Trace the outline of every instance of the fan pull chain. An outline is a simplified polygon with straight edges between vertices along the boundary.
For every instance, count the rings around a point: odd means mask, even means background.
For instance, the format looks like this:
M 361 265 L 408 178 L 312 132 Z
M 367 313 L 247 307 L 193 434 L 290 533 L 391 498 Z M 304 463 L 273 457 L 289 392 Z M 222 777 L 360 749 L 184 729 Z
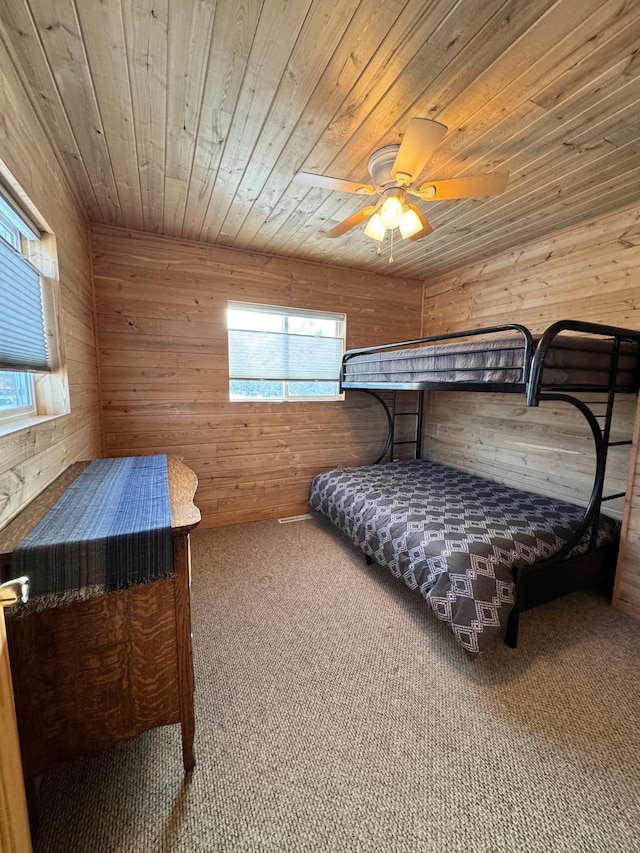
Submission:
M 389 263 L 394 263 L 393 252 L 393 243 L 394 229 L 392 229 L 390 233 L 390 238 L 391 242 L 390 249 L 390 254 Z

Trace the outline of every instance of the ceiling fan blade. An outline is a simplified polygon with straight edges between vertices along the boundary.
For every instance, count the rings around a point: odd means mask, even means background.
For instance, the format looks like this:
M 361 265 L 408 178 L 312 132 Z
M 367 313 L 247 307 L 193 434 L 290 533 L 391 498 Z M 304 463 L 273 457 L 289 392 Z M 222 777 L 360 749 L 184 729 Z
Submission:
M 509 173 L 495 173 L 482 175 L 429 182 L 420 187 L 420 196 L 426 200 L 433 201 L 447 199 L 453 199 L 474 198 L 486 196 L 498 195 L 506 189 L 509 177 Z
M 334 238 L 338 237 L 355 227 L 371 216 L 375 209 L 375 206 L 368 206 L 355 213 L 355 214 L 341 222 L 328 231 L 324 232 L 323 233 L 325 237 Z
M 418 176 L 444 137 L 448 129 L 444 124 L 428 119 L 414 116 L 410 121 L 394 162 L 391 172 L 394 180 L 400 180 L 401 176 L 406 176 L 403 181 L 406 185 L 412 183 Z
M 338 191 L 362 194 L 373 194 L 375 191 L 371 185 L 344 180 L 322 175 L 317 175 L 304 172 L 299 172 L 293 177 L 294 182 L 309 186 Z
M 422 224 L 422 229 L 411 236 L 410 239 L 414 241 L 418 240 L 427 235 L 433 232 L 433 228 L 427 221 L 418 207 L 414 205 L 409 205 L 410 208 L 416 213 Z

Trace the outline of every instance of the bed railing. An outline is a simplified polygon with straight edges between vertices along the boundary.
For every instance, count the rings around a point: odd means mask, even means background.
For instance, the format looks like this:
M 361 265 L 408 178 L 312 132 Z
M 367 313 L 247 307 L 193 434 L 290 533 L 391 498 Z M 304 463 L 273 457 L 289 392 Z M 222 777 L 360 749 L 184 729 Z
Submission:
M 610 441 L 615 392 L 637 393 L 640 386 L 640 358 L 636 357 L 632 365 L 620 366 L 621 346 L 628 341 L 640 350 L 640 332 L 608 325 L 572 320 L 561 320 L 550 326 L 535 345 L 531 331 L 519 324 L 510 324 L 431 336 L 385 345 L 348 350 L 343 357 L 340 379 L 341 388 L 359 389 L 373 395 L 384 408 L 390 430 L 384 448 L 375 461 L 382 461 L 391 447 L 394 428 L 394 415 L 385 401 L 377 392 L 385 388 L 417 390 L 422 396 L 425 390 L 507 391 L 525 393 L 527 406 L 537 406 L 542 402 L 563 402 L 576 408 L 586 420 L 594 441 L 596 463 L 592 490 L 582 519 L 567 542 L 553 558 L 554 562 L 563 558 L 584 540 L 585 535 L 590 528 L 588 551 L 595 549 L 598 521 L 603 502 L 623 497 L 625 492 L 603 495 L 608 451 L 611 446 L 631 445 L 631 440 Z M 447 382 L 424 380 L 417 382 L 349 382 L 346 370 L 348 362 L 356 356 L 399 349 L 459 341 L 480 336 L 490 337 L 503 335 L 507 332 L 517 332 L 523 343 L 517 342 L 517 348 L 523 350 L 521 381 L 506 383 L 454 380 Z M 560 387 L 551 381 L 548 373 L 545 381 L 545 370 L 564 370 L 546 363 L 550 348 L 565 348 L 557 340 L 558 336 L 567 332 L 590 339 L 594 336 L 612 341 L 609 367 L 580 365 L 582 376 L 598 372 L 598 382 L 581 381 L 576 387 L 564 384 Z M 605 394 L 606 400 L 582 400 L 573 394 L 591 392 Z M 589 352 L 587 345 L 582 350 L 574 338 L 569 348 L 578 357 Z M 432 358 L 451 356 L 449 351 L 429 353 Z M 423 369 L 423 373 L 442 373 L 441 368 Z M 592 407 L 603 405 L 606 411 L 599 414 Z M 447 371 L 455 374 L 456 368 L 448 364 Z M 492 352 L 500 351 L 499 347 L 491 347 Z M 510 349 L 514 349 L 512 339 Z
M 340 375 L 340 389 L 351 388 L 365 389 L 370 388 L 380 389 L 381 382 L 365 382 L 349 383 L 347 376 L 347 364 L 355 356 L 391 351 L 396 349 L 417 347 L 426 344 L 450 343 L 468 338 L 481 336 L 486 337 L 504 335 L 505 332 L 517 332 L 522 338 L 522 343 L 505 347 L 503 351 L 522 348 L 522 374 L 521 383 L 491 383 L 491 388 L 487 383 L 456 381 L 455 388 L 459 390 L 522 390 L 522 384 L 527 382 L 534 347 L 533 338 L 529 330 L 521 324 L 507 324 L 497 326 L 443 334 L 383 345 L 347 350 L 343 356 Z M 426 385 L 433 390 L 444 389 L 455 383 L 427 382 L 418 382 L 413 384 L 413 389 L 418 390 Z M 447 352 L 432 352 L 431 357 L 438 358 L 450 356 Z M 422 371 L 428 373 L 438 373 L 442 371 L 438 368 Z M 398 387 L 397 383 L 383 383 L 388 388 Z M 400 383 L 404 389 L 412 387 L 411 383 Z M 492 347 L 491 352 L 501 352 L 500 348 Z M 460 368 L 461 373 L 469 368 Z
M 561 320 L 550 326 L 541 337 L 533 355 L 527 388 L 527 406 L 537 406 L 544 401 L 565 402 L 579 410 L 587 422 L 593 438 L 596 456 L 596 464 L 592 490 L 582 520 L 566 543 L 553 558 L 561 560 L 581 542 L 590 527 L 589 552 L 595 548 L 598 522 L 603 502 L 625 497 L 625 491 L 603 496 L 608 452 L 611 446 L 632 445 L 632 438 L 620 441 L 610 441 L 615 394 L 621 392 L 620 385 L 626 393 L 637 393 L 640 385 L 640 374 L 637 357 L 635 368 L 620 368 L 621 346 L 623 342 L 629 342 L 640 348 L 640 332 L 612 326 L 572 320 Z M 564 386 L 561 394 L 544 385 L 545 359 L 556 338 L 564 332 L 573 332 L 582 335 L 593 335 L 612 340 L 612 345 L 607 384 L 597 383 L 591 389 L 583 383 L 577 390 L 584 393 L 590 390 L 606 394 L 606 401 L 583 400 L 564 392 L 573 390 Z M 605 405 L 604 413 L 596 414 L 592 407 Z M 628 381 L 620 383 L 620 372 L 627 374 Z
M 550 326 L 535 345 L 531 332 L 522 324 L 509 324 L 424 337 L 395 343 L 348 350 L 343 356 L 339 380 L 341 389 L 384 389 L 497 391 L 515 393 L 526 392 L 528 406 L 538 406 L 539 395 L 545 386 L 545 372 L 565 370 L 562 366 L 551 365 L 546 361 L 550 350 L 570 349 L 575 356 L 589 353 L 588 345 L 582 350 L 574 344 L 583 337 L 586 342 L 596 337 L 612 339 L 615 362 L 608 368 L 610 382 L 595 381 L 591 383 L 583 381 L 575 385 L 562 384 L 562 390 L 571 392 L 592 390 L 607 391 L 615 373 L 617 389 L 637 394 L 640 383 L 640 374 L 636 366 L 620 366 L 619 361 L 621 343 L 628 342 L 640 347 L 640 332 L 602 324 L 571 320 L 561 320 Z M 438 352 L 437 343 L 459 343 L 474 337 L 486 338 L 489 345 L 486 352 L 497 353 L 518 350 L 522 351 L 521 363 L 510 369 L 521 372 L 518 380 L 505 382 L 457 379 L 456 374 L 461 376 L 470 370 L 468 365 L 458 367 L 447 362 L 446 372 L 454 377 L 448 380 L 423 378 L 416 380 L 409 374 L 418 372 L 422 375 L 442 375 L 444 368 L 422 366 L 416 371 L 406 370 L 407 379 L 389 381 L 382 379 L 350 379 L 347 373 L 347 365 L 355 357 L 404 349 L 418 349 L 424 345 L 429 345 L 429 359 L 452 359 L 452 354 L 444 348 Z M 602 366 L 590 366 L 586 363 L 579 368 L 582 375 L 595 374 L 602 376 Z M 572 336 L 573 344 L 570 348 L 557 340 L 558 336 L 566 332 L 579 334 Z M 496 346 L 494 342 L 507 332 L 517 333 L 504 347 Z M 484 353 L 476 344 L 473 350 L 475 354 Z
M 621 368 L 619 364 L 620 348 L 623 341 L 632 343 L 640 348 L 640 332 L 602 324 L 571 320 L 562 320 L 550 325 L 538 342 L 531 360 L 527 386 L 527 406 L 537 406 L 543 389 L 543 374 L 546 367 L 545 361 L 552 345 L 557 347 L 556 338 L 564 332 L 576 332 L 583 336 L 589 335 L 611 339 L 613 343 L 612 350 L 612 357 L 609 368 L 609 382 L 604 386 L 600 383 L 594 383 L 593 390 L 604 391 L 617 390 L 620 373 L 629 374 L 629 382 L 624 384 L 629 393 L 637 393 L 640 385 L 640 373 L 637 360 L 635 368 Z M 579 390 L 584 391 L 592 390 L 586 384 L 582 384 L 576 389 L 563 385 L 563 391 Z M 589 368 L 582 367 L 583 372 L 588 372 Z M 599 367 L 593 369 L 601 373 Z

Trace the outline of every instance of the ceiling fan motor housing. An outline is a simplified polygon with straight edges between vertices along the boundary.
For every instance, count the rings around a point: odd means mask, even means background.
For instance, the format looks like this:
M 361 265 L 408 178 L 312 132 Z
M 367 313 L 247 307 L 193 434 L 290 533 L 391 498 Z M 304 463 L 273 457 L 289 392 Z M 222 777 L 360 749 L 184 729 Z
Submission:
M 385 184 L 392 183 L 396 183 L 391 173 L 400 146 L 396 144 L 394 145 L 386 146 L 374 152 L 369 159 L 368 164 L 368 170 L 376 187 L 384 187 Z

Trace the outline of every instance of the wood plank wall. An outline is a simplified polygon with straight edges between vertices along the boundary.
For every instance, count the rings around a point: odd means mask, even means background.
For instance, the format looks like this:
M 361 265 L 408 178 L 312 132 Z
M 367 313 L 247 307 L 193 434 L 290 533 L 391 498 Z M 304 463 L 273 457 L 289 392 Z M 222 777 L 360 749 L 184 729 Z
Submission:
M 103 399 L 104 445 L 107 456 L 168 452 L 181 454 L 200 479 L 196 499 L 206 526 L 306 513 L 309 483 L 314 474 L 338 464 L 362 464 L 371 460 L 381 447 L 385 431 L 382 413 L 366 394 L 350 391 L 345 402 L 281 403 L 228 402 L 226 306 L 229 300 L 342 312 L 347 314 L 347 347 L 353 347 L 411 338 L 420 331 L 422 283 L 275 257 L 102 226 L 91 227 Z
M 9 172 L 29 197 L 55 235 L 57 244 L 61 302 L 61 322 L 69 381 L 71 413 L 36 426 L 0 437 L 0 527 L 12 517 L 73 461 L 101 456 L 100 409 L 88 236 L 85 215 L 65 179 L 56 155 L 32 105 L 0 32 L 0 157 L 4 173 Z
M 496 257 L 437 280 L 425 282 L 423 334 L 428 334 L 519 321 L 538 333 L 556 320 L 574 318 L 640 329 L 640 207 L 635 205 Z M 466 468 L 510 484 L 573 499 L 587 496 L 593 464 L 581 454 L 591 446 L 580 416 L 562 406 L 551 405 L 527 410 L 520 398 L 506 395 L 432 394 L 425 425 L 427 454 L 436 459 Z M 607 488 L 624 491 L 630 466 L 633 485 L 625 509 L 623 547 L 619 564 L 616 599 L 619 606 L 640 616 L 640 468 L 635 466 L 636 446 L 631 450 L 613 449 Z M 633 434 L 637 399 L 626 396 L 616 407 L 615 437 L 628 438 Z

